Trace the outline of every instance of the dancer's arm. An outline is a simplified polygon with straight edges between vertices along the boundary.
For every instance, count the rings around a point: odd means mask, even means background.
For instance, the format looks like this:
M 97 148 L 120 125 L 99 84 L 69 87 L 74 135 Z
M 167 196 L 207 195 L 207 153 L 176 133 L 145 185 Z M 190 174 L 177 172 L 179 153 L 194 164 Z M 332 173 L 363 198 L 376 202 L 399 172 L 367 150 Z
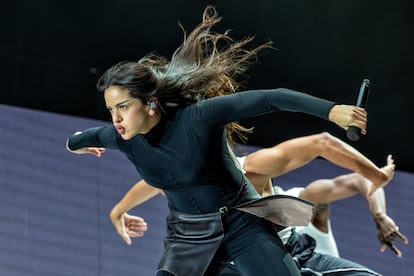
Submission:
M 373 218 L 377 227 L 377 237 L 381 243 L 380 249 L 381 253 L 385 251 L 386 247 L 389 247 L 398 257 L 402 257 L 402 253 L 393 243 L 394 241 L 399 240 L 403 240 L 404 244 L 408 244 L 408 240 L 399 230 L 399 228 L 391 217 L 388 216 L 386 210 L 386 205 L 385 194 L 383 189 L 379 189 L 370 197 L 366 198 L 368 202 Z
M 110 213 L 110 218 L 117 232 L 129 246 L 132 242 L 130 237 L 139 237 L 144 235 L 144 233 L 147 229 L 147 225 L 143 218 L 127 214 L 127 211 L 135 207 L 160 193 L 160 190 L 147 184 L 144 180 L 140 180 L 127 192 L 118 204 L 114 206 Z M 105 152 L 105 148 L 101 147 L 86 147 L 75 150 L 70 149 L 68 145 L 69 140 L 67 140 L 66 147 L 68 151 L 77 154 L 91 154 L 100 157 Z
M 395 245 L 391 243 L 400 238 L 406 245 L 408 243 L 408 239 L 400 232 L 398 227 L 393 220 L 393 219 L 388 216 L 386 210 L 386 204 L 384 190 L 381 188 L 376 191 L 373 195 L 368 196 L 368 191 L 371 185 L 369 180 L 355 173 L 344 175 L 331 179 L 326 179 L 314 181 L 310 184 L 300 193 L 300 197 L 314 202 L 317 204 L 326 204 L 352 196 L 359 193 L 365 198 L 368 203 L 371 214 L 377 226 L 377 236 L 381 244 L 380 250 L 383 252 L 387 246 L 398 256 L 402 256 L 402 254 Z M 393 161 L 390 155 L 387 162 L 387 166 L 393 165 Z M 392 177 L 390 174 L 390 181 Z
M 371 194 L 376 188 L 385 186 L 388 182 L 393 172 L 394 168 L 394 164 L 380 168 L 354 148 L 348 144 L 333 136 L 328 133 L 322 133 L 288 140 L 273 147 L 261 149 L 248 155 L 245 160 L 244 169 L 249 173 L 261 175 L 273 178 L 300 167 L 308 163 L 318 157 L 322 157 L 331 162 L 339 166 L 358 173 L 367 178 L 374 184 L 375 189 L 366 192 Z
M 142 218 L 135 216 L 131 216 L 127 214 L 128 211 L 149 199 L 155 196 L 162 191 L 149 185 L 143 180 L 141 180 L 135 184 L 113 208 L 110 214 L 110 218 L 115 228 L 118 233 L 127 244 L 130 245 L 131 241 L 130 237 L 138 237 L 143 235 L 146 230 L 146 224 Z
M 371 212 L 374 217 L 378 213 L 386 213 L 385 199 L 383 189 L 379 189 L 371 196 L 367 195 L 371 184 L 369 180 L 356 173 L 348 174 L 342 175 L 332 179 L 322 179 L 314 181 L 305 187 L 305 188 L 299 195 L 300 197 L 313 202 L 316 204 L 326 204 L 352 196 L 359 193 L 367 200 Z M 394 174 L 394 165 L 392 157 L 389 155 L 387 159 L 387 165 L 381 169 L 387 168 L 389 173 L 387 177 L 387 181 L 391 180 Z
M 320 98 L 304 93 L 284 88 L 277 89 L 250 90 L 223 96 L 210 98 L 200 102 L 192 107 L 199 109 L 195 112 L 200 122 L 208 123 L 212 126 L 221 125 L 269 113 L 281 111 L 298 112 L 307 114 L 331 121 L 346 130 L 351 126 L 358 126 L 364 135 L 366 132 L 367 112 L 362 108 L 351 105 L 337 104 L 331 101 Z

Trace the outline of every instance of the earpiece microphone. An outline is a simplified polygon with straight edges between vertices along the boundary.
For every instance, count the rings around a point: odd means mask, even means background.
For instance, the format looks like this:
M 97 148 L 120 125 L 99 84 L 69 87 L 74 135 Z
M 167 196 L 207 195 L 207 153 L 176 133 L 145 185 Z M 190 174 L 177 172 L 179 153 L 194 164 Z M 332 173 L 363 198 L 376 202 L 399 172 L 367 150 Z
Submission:
M 152 102 L 149 102 L 149 108 L 150 110 L 154 110 L 156 106 L 155 102 L 154 101 L 150 101 Z
M 356 105 L 358 107 L 366 108 L 369 93 L 370 83 L 369 79 L 364 79 L 361 85 Z M 347 131 L 347 138 L 352 141 L 356 141 L 360 139 L 361 129 L 355 126 L 350 126 Z

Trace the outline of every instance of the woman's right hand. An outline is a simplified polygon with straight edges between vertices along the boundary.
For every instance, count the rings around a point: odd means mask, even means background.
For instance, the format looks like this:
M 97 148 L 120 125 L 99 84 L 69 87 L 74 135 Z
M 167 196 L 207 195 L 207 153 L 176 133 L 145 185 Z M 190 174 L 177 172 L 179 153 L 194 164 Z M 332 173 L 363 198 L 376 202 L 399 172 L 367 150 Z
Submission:
M 71 150 L 68 145 L 69 140 L 67 140 L 66 143 L 66 149 L 70 152 L 76 154 L 91 154 L 97 156 L 95 157 L 99 157 L 105 152 L 105 148 L 101 147 L 88 147 L 82 148 L 75 150 Z
M 95 157 L 99 157 L 105 152 L 105 148 L 95 147 L 84 147 L 86 148 L 82 148 L 75 150 L 68 150 L 71 152 L 77 154 L 91 154 L 97 156 Z

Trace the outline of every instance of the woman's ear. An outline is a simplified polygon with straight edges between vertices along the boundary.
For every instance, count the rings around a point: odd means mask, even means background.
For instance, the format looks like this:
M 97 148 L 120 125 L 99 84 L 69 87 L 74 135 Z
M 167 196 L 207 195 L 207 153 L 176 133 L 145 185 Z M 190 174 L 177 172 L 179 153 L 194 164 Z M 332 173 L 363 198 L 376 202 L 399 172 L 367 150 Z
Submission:
M 151 115 L 151 116 L 155 114 L 157 110 L 158 102 L 157 98 L 155 97 L 152 98 L 147 101 L 147 102 L 149 110 L 149 115 Z
M 152 102 L 149 102 L 149 108 L 150 110 L 154 110 L 156 106 L 155 102 L 154 101 L 150 101 Z

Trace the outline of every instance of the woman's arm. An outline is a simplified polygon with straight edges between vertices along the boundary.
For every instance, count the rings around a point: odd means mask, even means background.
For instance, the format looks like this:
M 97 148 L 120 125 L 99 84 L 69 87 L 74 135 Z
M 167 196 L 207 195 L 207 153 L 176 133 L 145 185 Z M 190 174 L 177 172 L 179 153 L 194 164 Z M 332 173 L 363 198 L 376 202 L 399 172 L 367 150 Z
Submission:
M 101 147 L 86 147 L 75 150 L 70 149 L 68 145 L 69 141 L 69 137 L 66 142 L 66 149 L 70 152 L 74 153 L 75 154 L 91 154 L 97 156 L 95 157 L 99 157 L 105 152 L 105 148 Z
M 350 105 L 337 105 L 333 102 L 303 93 L 283 88 L 278 89 L 256 90 L 245 91 L 219 97 L 210 98 L 195 104 L 195 108 L 199 108 L 199 110 L 193 114 L 199 114 L 199 121 L 205 124 L 222 125 L 231 122 L 279 111 L 299 112 L 319 117 L 326 120 L 330 120 L 342 128 L 346 129 L 350 126 L 358 126 L 365 134 L 367 113 L 363 108 Z
M 82 154 L 87 153 L 91 153 L 96 155 L 94 151 L 89 150 L 86 148 L 117 148 L 117 134 L 113 126 L 111 124 L 110 126 L 98 127 L 88 129 L 83 131 L 79 131 L 75 133 L 68 138 L 66 142 L 66 146 L 67 150 L 73 153 Z

